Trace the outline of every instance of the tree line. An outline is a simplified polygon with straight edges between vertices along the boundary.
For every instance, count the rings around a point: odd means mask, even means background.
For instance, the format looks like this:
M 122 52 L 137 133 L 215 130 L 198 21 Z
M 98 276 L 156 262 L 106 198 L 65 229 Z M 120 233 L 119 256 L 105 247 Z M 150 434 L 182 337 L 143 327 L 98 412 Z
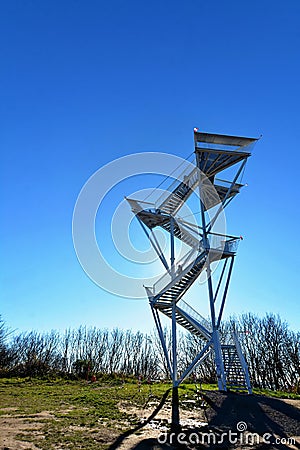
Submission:
M 63 333 L 52 331 L 45 333 L 31 331 L 19 333 L 11 332 L 0 316 L 0 377 L 19 376 L 42 376 L 49 375 L 70 376 L 88 379 L 94 374 L 98 376 L 124 376 L 142 377 L 148 380 L 168 378 L 168 371 L 158 336 L 155 331 L 149 334 L 116 328 L 111 330 L 81 326 L 77 329 L 68 329 Z M 225 343 L 230 343 L 232 329 L 237 329 L 243 351 L 249 366 L 250 376 L 254 387 L 277 390 L 298 391 L 300 375 L 300 334 L 289 329 L 288 325 L 277 316 L 269 314 L 262 318 L 250 313 L 226 320 L 221 327 L 221 340 Z M 179 331 L 178 346 L 178 371 L 182 372 L 206 343 L 197 336 Z M 213 357 L 212 353 L 196 370 L 195 376 L 203 382 L 212 383 L 216 381 Z M 168 349 L 171 353 L 171 333 L 168 327 L 164 331 Z

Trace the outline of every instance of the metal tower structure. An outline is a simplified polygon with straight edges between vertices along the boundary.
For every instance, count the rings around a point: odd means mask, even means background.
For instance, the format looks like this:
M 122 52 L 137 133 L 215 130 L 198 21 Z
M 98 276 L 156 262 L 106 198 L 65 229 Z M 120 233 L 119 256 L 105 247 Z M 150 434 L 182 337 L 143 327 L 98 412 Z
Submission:
M 253 138 L 204 133 L 194 129 L 195 157 L 195 166 L 189 165 L 171 185 L 166 192 L 153 203 L 127 198 L 132 210 L 166 270 L 164 274 L 152 287 L 145 287 L 165 357 L 173 383 L 172 422 L 174 426 L 179 425 L 178 394 L 178 387 L 187 376 L 213 352 L 219 391 L 236 390 L 252 393 L 247 364 L 242 352 L 237 333 L 233 332 L 229 343 L 222 343 L 219 332 L 237 248 L 241 237 L 218 233 L 213 230 L 222 212 L 240 191 L 243 185 L 239 182 L 247 161 L 251 154 L 251 150 L 257 139 Z M 178 373 L 177 364 L 177 329 L 178 325 L 203 339 L 203 347 L 183 373 Z M 202 272 L 206 274 L 206 281 L 208 293 L 210 320 L 206 319 L 183 299 Z M 198 195 L 200 206 L 200 219 L 197 224 L 186 221 L 179 213 L 193 193 Z M 159 244 L 154 231 L 158 226 L 169 234 L 169 248 L 170 263 Z M 172 333 L 172 349 L 170 355 L 167 347 L 161 321 L 161 314 L 171 319 Z M 178 262 L 175 257 L 176 239 L 188 250 Z M 213 279 L 212 272 L 217 260 L 222 268 L 218 271 L 217 280 Z M 216 178 L 220 174 L 229 175 L 230 181 L 226 181 Z

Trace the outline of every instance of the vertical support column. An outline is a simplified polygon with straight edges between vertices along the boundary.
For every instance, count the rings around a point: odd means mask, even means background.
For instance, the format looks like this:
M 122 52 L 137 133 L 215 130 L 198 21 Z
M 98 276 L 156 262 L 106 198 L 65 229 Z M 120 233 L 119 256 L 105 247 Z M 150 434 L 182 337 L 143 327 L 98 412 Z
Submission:
M 176 300 L 174 297 L 172 300 L 172 386 L 172 415 L 171 428 L 173 432 L 177 433 L 180 429 L 179 408 L 178 385 L 177 362 L 177 344 L 176 309 Z M 172 216 L 170 219 L 171 251 L 171 274 L 173 280 L 175 277 L 175 253 L 174 230 L 174 219 Z
M 173 377 L 172 369 L 170 360 L 167 347 L 166 344 L 162 327 L 158 312 L 158 311 L 154 309 L 154 308 L 150 301 L 150 304 L 154 319 L 157 329 L 162 347 L 166 361 L 169 372 L 171 377 Z
M 174 432 L 178 432 L 180 428 L 179 407 L 178 385 L 177 374 L 177 348 L 176 325 L 176 312 L 174 302 L 172 310 L 172 361 L 173 365 L 172 376 L 173 374 L 172 381 L 172 409 L 171 430 Z
M 170 243 L 171 257 L 170 255 L 171 267 L 171 273 L 173 279 L 175 275 L 175 250 L 174 231 L 174 219 L 172 216 L 170 219 L 170 239 L 171 239 Z
M 226 391 L 226 380 L 224 367 L 220 340 L 218 327 L 216 323 L 216 319 L 214 301 L 214 297 L 212 284 L 211 273 L 209 258 L 208 259 L 208 265 L 207 269 L 208 283 L 209 297 L 211 317 L 212 329 L 212 337 L 215 355 L 216 372 L 217 376 L 218 389 L 221 391 Z
M 222 299 L 217 322 L 217 328 L 219 329 L 225 304 L 227 294 L 231 277 L 234 261 L 235 256 L 232 256 L 229 270 L 227 277 L 227 279 Z M 225 260 L 228 261 L 228 259 Z
M 204 205 L 202 199 L 202 190 L 203 180 L 205 176 L 200 169 L 200 158 L 199 153 L 196 152 L 196 156 L 197 166 L 200 172 L 200 176 L 199 191 L 200 199 L 201 217 L 203 233 L 203 241 L 204 247 L 207 253 L 207 274 L 208 288 L 210 308 L 211 322 L 212 326 L 212 338 L 215 355 L 216 372 L 217 376 L 218 387 L 220 391 L 226 391 L 226 381 L 223 361 L 219 336 L 218 328 L 216 322 L 215 310 L 214 301 L 214 296 L 211 275 L 210 263 L 210 259 L 209 255 L 210 245 L 208 237 L 208 234 L 211 229 L 211 225 L 208 231 L 207 230 Z

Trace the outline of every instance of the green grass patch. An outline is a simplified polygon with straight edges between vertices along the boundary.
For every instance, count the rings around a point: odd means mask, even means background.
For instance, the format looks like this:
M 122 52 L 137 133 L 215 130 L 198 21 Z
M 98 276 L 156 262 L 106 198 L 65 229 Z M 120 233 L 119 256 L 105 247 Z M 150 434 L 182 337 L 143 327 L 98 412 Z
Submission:
M 271 397 L 281 399 L 293 399 L 298 400 L 300 399 L 300 395 L 295 393 L 280 391 L 275 391 L 267 389 L 264 389 L 254 388 L 253 391 L 254 394 L 263 395 L 269 397 Z
M 139 387 L 136 382 L 118 383 L 120 384 L 103 382 L 89 383 L 82 381 L 28 379 L 15 378 L 13 379 L 0 379 L 0 414 L 23 417 L 28 425 L 32 421 L 38 423 L 39 432 L 29 432 L 30 426 L 27 431 L 18 433 L 18 439 L 34 442 L 38 447 L 45 450 L 58 448 L 99 450 L 108 446 L 108 442 L 113 440 L 122 432 L 132 428 L 137 424 L 137 417 L 131 414 L 127 414 L 119 409 L 118 405 L 123 403 L 130 404 L 141 409 L 150 399 L 159 401 L 170 386 L 169 384 L 143 385 Z M 34 416 L 42 413 L 42 416 Z
M 123 432 L 134 427 L 138 422 L 138 418 L 132 413 L 125 413 L 119 405 L 129 405 L 141 410 L 150 401 L 158 404 L 167 390 L 171 388 L 171 383 L 155 383 L 151 385 L 146 383 L 139 386 L 136 381 L 113 380 L 111 384 L 109 380 L 103 380 L 92 383 L 81 381 L 58 379 L 49 380 L 22 378 L 13 378 L 11 379 L 0 379 L 0 414 L 22 417 L 24 422 L 28 423 L 28 429 L 18 434 L 18 439 L 34 442 L 42 450 L 55 450 L 59 448 L 73 450 L 99 450 L 107 448 L 114 439 Z M 184 405 L 186 400 L 198 400 L 197 390 L 217 390 L 217 386 L 205 384 L 199 385 L 185 383 L 179 387 L 180 405 Z M 254 393 L 279 398 L 300 398 L 300 395 L 255 389 Z M 30 431 L 33 424 L 37 424 L 37 432 Z M 170 389 L 169 400 L 172 395 Z

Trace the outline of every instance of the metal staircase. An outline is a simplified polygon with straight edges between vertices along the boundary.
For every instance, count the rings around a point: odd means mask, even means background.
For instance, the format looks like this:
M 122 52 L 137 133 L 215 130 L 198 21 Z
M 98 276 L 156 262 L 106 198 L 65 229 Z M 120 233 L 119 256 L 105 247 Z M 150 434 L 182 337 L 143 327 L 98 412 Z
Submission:
M 183 175 L 183 181 L 179 183 L 176 187 L 171 186 L 171 192 L 165 200 L 158 199 L 158 209 L 162 211 L 167 214 L 174 215 L 187 200 L 193 192 L 195 188 L 199 185 L 199 181 L 198 170 L 196 166 L 191 172 L 186 175 Z M 177 184 L 177 182 L 174 183 Z
M 148 202 L 126 198 L 166 270 L 163 276 L 159 278 L 153 286 L 145 287 L 165 356 L 173 382 L 173 390 L 202 362 L 213 349 L 219 390 L 225 391 L 228 389 L 251 393 L 251 385 L 247 366 L 236 333 L 232 334 L 233 344 L 221 344 L 219 334 L 220 325 L 227 295 L 234 260 L 240 238 L 214 232 L 214 226 L 220 213 L 241 190 L 242 185 L 239 181 L 247 160 L 251 154 L 250 148 L 258 139 L 205 133 L 201 133 L 196 129 L 194 133 L 196 165 L 189 164 L 175 181 L 153 202 Z M 178 324 L 189 332 L 204 339 L 204 346 L 184 372 L 179 376 L 177 369 L 177 341 L 176 328 Z M 207 271 L 207 280 L 210 311 L 210 322 L 182 299 L 203 271 Z M 197 188 L 200 194 L 200 219 L 194 223 L 187 222 L 177 214 Z M 156 237 L 154 231 L 156 227 L 162 228 L 170 237 L 170 263 L 169 265 Z M 172 323 L 172 358 L 169 354 L 160 320 L 160 314 L 170 318 Z M 175 242 L 176 238 L 190 247 L 182 258 L 175 263 Z M 212 281 L 211 264 L 218 260 L 223 264 L 214 287 Z M 217 179 L 215 175 L 229 168 L 234 172 L 233 179 L 229 181 Z M 212 217 L 207 214 L 213 210 Z
M 176 307 L 176 322 L 188 331 L 197 336 L 203 338 L 208 341 L 211 339 L 211 326 L 209 322 L 189 305 L 184 301 L 182 299 Z M 168 317 L 172 319 L 172 305 L 164 305 L 157 303 L 154 307 Z
M 243 370 L 236 349 L 235 345 L 222 345 L 221 347 L 223 356 L 225 375 L 226 373 L 226 383 L 227 389 L 232 390 L 237 390 L 246 391 L 247 387 Z
M 170 233 L 171 229 L 170 214 L 164 213 L 160 209 L 154 208 L 149 208 L 149 204 L 145 205 L 144 202 L 132 199 L 127 198 L 128 203 L 130 204 L 131 208 L 134 213 L 142 222 L 145 225 L 151 230 L 158 226 Z M 199 247 L 199 233 L 193 230 L 193 234 L 189 231 L 179 219 L 177 220 L 175 219 L 173 224 L 175 237 L 179 239 L 190 247 L 195 248 Z M 146 206 L 146 210 L 142 208 Z
M 158 286 L 162 284 L 160 279 L 153 287 L 153 296 L 151 300 L 154 306 L 157 303 L 170 304 L 173 302 L 177 303 L 191 286 L 198 277 L 204 268 L 207 256 L 205 252 L 201 252 L 197 258 L 188 265 L 186 269 L 181 272 L 162 289 L 157 293 L 156 292 Z
M 197 248 L 199 245 L 199 240 L 194 236 L 181 224 L 175 221 L 174 226 L 174 236 L 189 246 L 193 248 Z M 161 227 L 170 233 L 171 233 L 171 224 L 169 219 L 167 220 L 161 224 Z
M 223 355 L 224 367 L 226 378 L 226 386 L 228 390 L 244 392 L 247 393 L 252 394 L 251 385 L 247 365 L 241 351 L 242 350 L 238 351 L 236 344 L 230 344 L 228 345 L 221 345 L 222 355 Z

